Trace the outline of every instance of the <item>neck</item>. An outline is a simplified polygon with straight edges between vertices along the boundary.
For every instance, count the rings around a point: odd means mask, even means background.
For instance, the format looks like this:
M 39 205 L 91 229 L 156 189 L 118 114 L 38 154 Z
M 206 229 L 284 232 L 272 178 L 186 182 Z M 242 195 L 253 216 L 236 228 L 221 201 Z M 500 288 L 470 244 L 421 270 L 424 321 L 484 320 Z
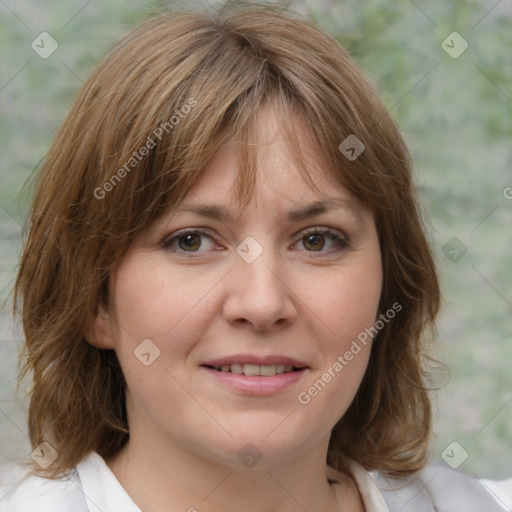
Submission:
M 328 483 L 326 474 L 325 457 L 319 457 L 312 451 L 301 454 L 300 458 L 288 460 L 266 466 L 240 469 L 236 464 L 224 464 L 210 460 L 177 446 L 171 446 L 165 455 L 162 450 L 152 451 L 151 445 L 137 443 L 133 436 L 130 441 L 117 456 L 106 463 L 135 503 L 145 512 L 166 510 L 170 512 L 212 512 L 220 510 L 224 512 L 297 512 L 307 510 L 319 510 L 334 512 L 340 509 L 340 495 L 344 502 L 359 503 L 359 496 L 351 478 L 340 474 L 340 482 L 335 488 Z

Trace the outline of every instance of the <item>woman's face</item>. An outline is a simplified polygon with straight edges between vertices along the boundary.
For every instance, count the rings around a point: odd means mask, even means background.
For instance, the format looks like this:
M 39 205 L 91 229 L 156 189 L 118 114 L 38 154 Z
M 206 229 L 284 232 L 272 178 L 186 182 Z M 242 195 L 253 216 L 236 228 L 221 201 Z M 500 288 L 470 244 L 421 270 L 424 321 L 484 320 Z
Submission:
M 217 153 L 184 201 L 178 214 L 161 218 L 135 240 L 125 258 L 112 275 L 108 315 L 98 314 L 89 341 L 100 348 L 114 348 L 127 381 L 127 406 L 131 443 L 142 443 L 152 450 L 187 450 L 208 459 L 234 466 L 269 463 L 303 455 L 307 449 L 326 452 L 330 431 L 352 402 L 369 361 L 371 338 L 361 334 L 375 323 L 382 284 L 381 254 L 373 214 L 327 173 L 320 154 L 304 135 L 303 148 L 308 148 L 316 187 L 313 191 L 300 177 L 271 110 L 261 114 L 259 125 L 263 144 L 258 154 L 258 181 L 254 197 L 245 211 L 239 215 L 232 187 L 235 175 L 235 149 L 229 145 Z M 333 209 L 310 206 L 319 201 L 329 201 Z M 207 214 L 216 211 L 227 213 L 222 219 Z

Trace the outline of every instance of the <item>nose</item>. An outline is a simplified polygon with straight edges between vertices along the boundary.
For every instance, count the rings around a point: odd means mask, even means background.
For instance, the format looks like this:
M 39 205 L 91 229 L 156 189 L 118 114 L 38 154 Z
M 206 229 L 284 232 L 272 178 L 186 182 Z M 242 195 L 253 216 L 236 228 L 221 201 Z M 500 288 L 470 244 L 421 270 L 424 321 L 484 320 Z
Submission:
M 278 261 L 273 251 L 267 248 L 253 261 L 247 260 L 240 256 L 236 256 L 233 270 L 227 275 L 228 291 L 223 310 L 225 319 L 232 324 L 250 326 L 254 329 L 260 331 L 269 330 L 273 328 L 281 328 L 293 322 L 297 316 L 295 294 L 290 277 L 290 273 L 285 266 L 285 262 Z

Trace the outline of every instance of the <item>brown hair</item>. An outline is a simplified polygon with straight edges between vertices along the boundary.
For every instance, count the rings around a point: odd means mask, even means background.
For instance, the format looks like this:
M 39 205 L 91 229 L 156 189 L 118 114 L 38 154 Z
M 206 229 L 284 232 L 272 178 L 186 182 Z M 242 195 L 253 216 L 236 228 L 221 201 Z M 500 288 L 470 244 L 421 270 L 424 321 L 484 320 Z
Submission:
M 281 110 L 280 119 L 301 116 L 338 181 L 371 208 L 375 216 L 382 254 L 383 278 L 380 313 L 399 303 L 403 310 L 382 328 L 374 341 L 369 365 L 354 401 L 333 429 L 327 459 L 329 465 L 342 470 L 344 455 L 353 458 L 369 470 L 379 470 L 391 476 L 405 475 L 422 467 L 427 459 L 431 419 L 430 404 L 425 385 L 424 330 L 432 326 L 439 306 L 439 286 L 411 178 L 411 159 L 403 140 L 381 100 L 341 44 L 311 22 L 278 7 L 256 3 L 229 2 L 218 10 L 166 12 L 141 23 L 109 52 L 83 86 L 38 173 L 29 226 L 15 288 L 14 313 L 21 308 L 25 338 L 20 381 L 32 371 L 28 424 L 32 447 L 48 441 L 59 455 L 45 471 L 32 463 L 32 473 L 54 479 L 73 467 L 92 449 L 108 460 L 122 448 L 129 436 L 125 404 L 125 381 L 114 351 L 95 348 L 83 336 L 107 294 L 109 273 L 121 262 L 135 236 L 165 212 L 178 206 L 220 146 L 235 139 L 247 142 L 253 140 L 255 114 L 267 103 Z M 237 184 L 241 206 L 248 203 L 254 188 L 255 168 L 250 144 L 242 144 Z M 366 147 L 356 159 L 350 160 L 337 146 L 353 133 Z M 284 122 L 289 143 L 294 145 L 301 174 L 312 185 L 296 133 Z

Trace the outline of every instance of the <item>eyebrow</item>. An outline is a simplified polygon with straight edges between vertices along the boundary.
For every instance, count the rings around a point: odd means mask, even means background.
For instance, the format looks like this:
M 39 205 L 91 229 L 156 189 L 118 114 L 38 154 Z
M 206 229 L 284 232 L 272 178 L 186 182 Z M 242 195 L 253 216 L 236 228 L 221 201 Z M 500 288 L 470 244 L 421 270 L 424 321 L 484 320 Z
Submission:
M 291 222 L 297 222 L 314 217 L 318 216 L 324 213 L 341 210 L 345 210 L 352 214 L 359 223 L 363 224 L 363 218 L 360 211 L 352 201 L 339 198 L 334 199 L 323 199 L 302 207 L 287 212 L 285 216 L 286 221 Z M 226 222 L 230 221 L 233 217 L 229 209 L 222 205 L 208 204 L 202 204 L 198 205 L 190 204 L 176 210 L 179 212 L 189 212 L 203 217 Z

